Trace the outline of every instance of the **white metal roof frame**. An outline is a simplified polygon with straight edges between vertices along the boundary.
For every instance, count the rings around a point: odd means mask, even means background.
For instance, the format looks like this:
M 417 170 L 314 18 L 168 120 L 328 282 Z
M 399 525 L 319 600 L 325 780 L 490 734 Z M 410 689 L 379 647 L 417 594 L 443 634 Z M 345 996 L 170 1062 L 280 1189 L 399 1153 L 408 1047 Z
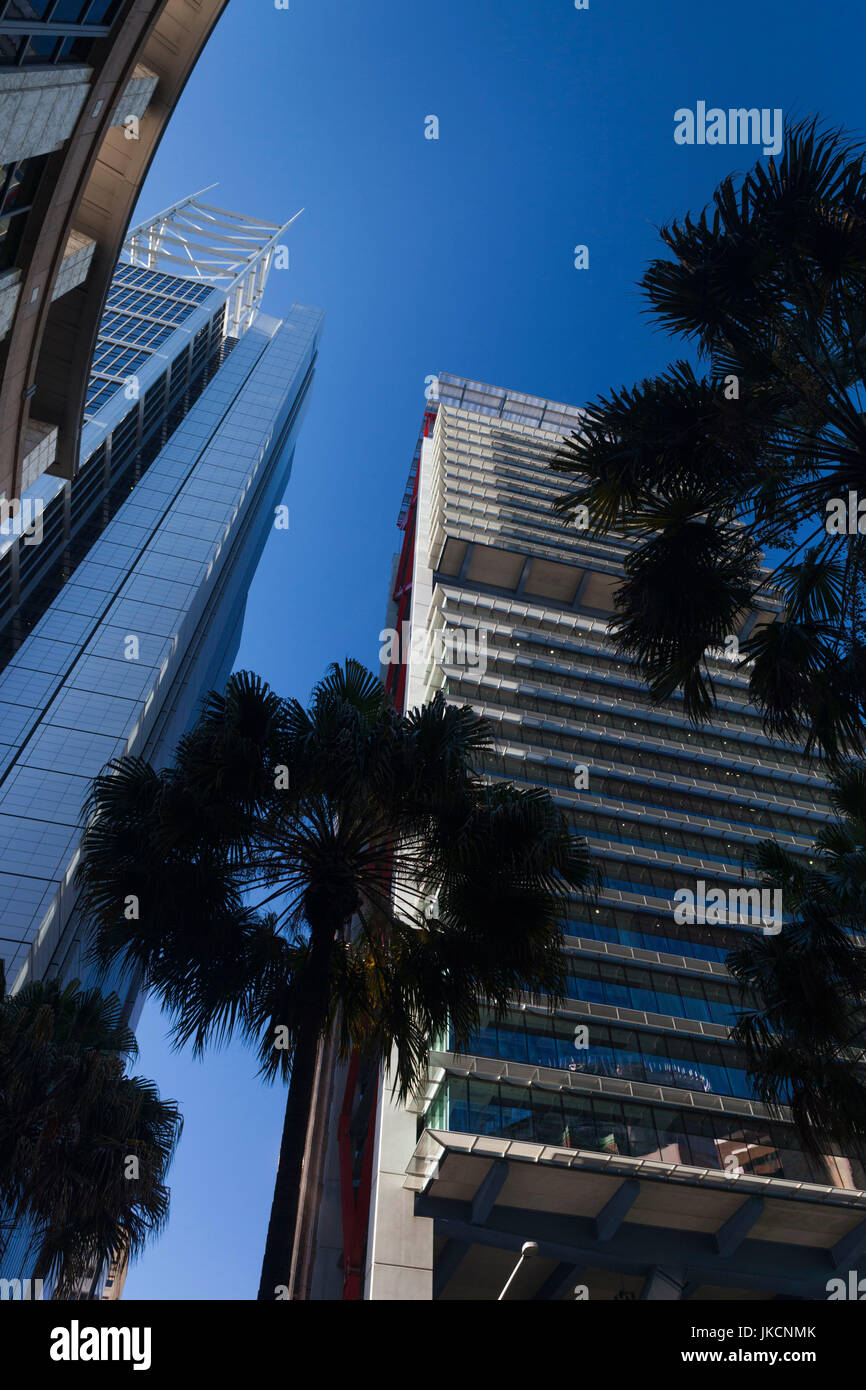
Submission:
M 282 226 L 217 207 L 200 199 L 215 183 L 184 199 L 130 229 L 124 242 L 123 253 L 130 264 L 207 283 L 226 292 L 228 309 L 226 331 L 229 337 L 240 337 L 251 324 L 259 309 L 276 250 L 288 229 L 301 214 L 303 208 Z

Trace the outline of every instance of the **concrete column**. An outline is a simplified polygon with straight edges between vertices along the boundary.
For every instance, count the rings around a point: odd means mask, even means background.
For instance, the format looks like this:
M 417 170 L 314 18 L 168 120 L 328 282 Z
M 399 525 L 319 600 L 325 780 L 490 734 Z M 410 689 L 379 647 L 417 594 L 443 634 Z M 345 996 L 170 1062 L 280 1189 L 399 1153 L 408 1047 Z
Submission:
M 414 1216 L 414 1192 L 404 1187 L 407 1166 L 416 1145 L 417 1116 L 394 1102 L 390 1094 L 390 1081 L 384 1081 L 377 1115 L 365 1298 L 379 1301 L 433 1301 L 433 1220 Z
M 686 1271 L 678 1268 L 674 1269 L 655 1267 L 650 1271 L 640 1295 L 640 1299 L 659 1300 L 680 1300 L 683 1296 L 683 1291 L 687 1282 Z
M 433 1296 L 433 1220 L 414 1215 L 414 1192 L 404 1187 L 406 1170 L 417 1143 L 417 1116 L 392 1100 L 389 1081 L 383 1080 L 376 1127 L 365 1297 L 372 1300 L 431 1301 Z M 419 472 L 416 537 L 410 620 L 413 635 L 425 632 L 433 590 L 433 577 L 427 561 L 430 536 L 433 440 L 427 438 L 422 445 Z M 407 673 L 406 706 L 408 710 L 424 701 L 424 660 L 411 662 Z

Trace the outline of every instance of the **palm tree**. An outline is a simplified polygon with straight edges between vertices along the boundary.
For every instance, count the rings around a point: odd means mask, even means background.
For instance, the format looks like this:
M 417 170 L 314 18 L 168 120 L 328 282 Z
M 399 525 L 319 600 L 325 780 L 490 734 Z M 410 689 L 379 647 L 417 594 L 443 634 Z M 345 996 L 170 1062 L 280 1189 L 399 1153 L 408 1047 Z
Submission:
M 564 975 L 561 935 L 566 895 L 590 885 L 589 856 L 547 794 L 487 783 L 473 772 L 473 761 L 489 743 L 488 727 L 471 710 L 447 705 L 441 696 L 403 716 L 394 709 L 380 681 L 351 659 L 316 685 L 310 708 L 279 697 L 251 673 L 234 674 L 223 695 L 208 695 L 195 729 L 180 743 L 174 766 L 158 773 L 137 758 L 120 758 L 94 783 L 79 875 L 95 928 L 95 957 L 139 971 L 172 1017 L 174 1041 L 201 1050 L 235 1032 L 257 1043 L 263 1076 L 290 1079 L 279 1161 L 258 1297 L 274 1300 L 290 1287 L 302 1165 L 319 1045 L 332 1035 L 341 1056 L 374 1048 L 394 1071 L 394 1089 L 404 1098 L 425 1073 L 431 1040 L 449 1024 L 460 1046 L 478 1026 L 484 999 L 498 1015 L 519 988 L 562 998 Z
M 772 841 L 763 842 L 754 859 L 765 884 L 781 887 L 786 920 L 778 935 L 753 935 L 727 959 L 734 977 L 756 997 L 756 1004 L 741 1013 L 733 1035 L 747 1055 L 749 1074 L 759 1099 L 776 1109 L 787 1104 L 804 1150 L 814 1158 L 851 1149 L 863 1155 L 866 1147 L 866 954 L 861 943 L 866 930 L 866 768 L 852 765 L 835 773 L 831 801 L 841 817 L 821 830 L 815 846 L 815 861 L 805 863 Z
M 686 710 L 695 721 L 707 718 L 716 694 L 703 657 L 740 631 L 744 618 L 758 597 L 781 599 L 781 617 L 755 630 L 740 648 L 749 670 L 751 696 L 764 715 L 768 731 L 833 757 L 865 748 L 866 641 L 863 600 L 866 566 L 866 506 L 853 534 L 838 519 L 866 499 L 866 174 L 863 150 L 840 131 L 822 132 L 814 120 L 788 128 L 780 157 L 718 185 L 710 210 L 661 229 L 671 259 L 653 260 L 642 281 L 650 315 L 695 347 L 704 374 L 682 359 L 660 376 L 599 398 L 589 406 L 581 431 L 565 441 L 553 467 L 576 478 L 574 489 L 561 499 L 560 510 L 600 534 L 615 530 L 633 540 L 612 626 L 621 652 L 634 659 L 658 700 L 681 689 Z M 763 552 L 779 558 L 772 572 L 762 567 Z
M 72 1296 L 85 1276 L 122 1252 L 133 1258 L 165 1223 L 170 1198 L 164 1180 L 183 1124 L 175 1103 L 162 1100 L 152 1082 L 124 1074 L 137 1049 L 133 1034 L 123 1025 L 117 998 L 54 979 L 29 984 L 13 995 L 7 994 L 0 971 L 0 1209 L 5 1227 L 26 1226 L 32 1233 L 36 1279 L 55 1279 L 55 1297 Z

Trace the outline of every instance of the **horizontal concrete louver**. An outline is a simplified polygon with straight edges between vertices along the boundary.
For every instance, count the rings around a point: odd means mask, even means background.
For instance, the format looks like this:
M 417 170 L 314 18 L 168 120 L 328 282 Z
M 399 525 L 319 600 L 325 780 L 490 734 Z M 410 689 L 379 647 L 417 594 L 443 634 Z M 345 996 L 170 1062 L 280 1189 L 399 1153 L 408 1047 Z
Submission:
M 90 67 L 83 65 L 71 67 L 40 67 L 0 71 L 0 165 L 35 157 L 58 150 L 70 136 L 87 97 L 92 76 Z
M 153 97 L 159 82 L 158 76 L 143 63 L 137 63 L 133 75 L 116 105 L 111 120 L 111 126 L 123 126 L 130 116 L 140 120 L 144 115 Z

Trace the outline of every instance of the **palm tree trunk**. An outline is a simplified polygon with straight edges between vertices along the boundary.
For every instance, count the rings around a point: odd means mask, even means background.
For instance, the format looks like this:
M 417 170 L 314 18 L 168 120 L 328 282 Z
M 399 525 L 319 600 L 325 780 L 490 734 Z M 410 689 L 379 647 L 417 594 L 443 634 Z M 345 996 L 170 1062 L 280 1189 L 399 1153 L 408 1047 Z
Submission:
M 332 1024 L 328 1034 L 320 1039 L 313 1095 L 302 1174 L 292 1271 L 292 1279 L 288 1296 L 295 1301 L 309 1299 L 314 1267 L 318 1219 L 324 1187 L 324 1171 L 330 1137 L 329 1125 L 334 1086 L 334 1064 L 337 1051 L 336 1025 Z
M 325 1030 L 329 989 L 329 973 L 335 936 L 334 925 L 311 927 L 311 955 L 308 982 L 308 1010 L 296 1037 L 274 1192 L 257 1299 L 272 1301 L 290 1296 L 294 1247 L 300 1212 L 303 1167 L 315 1088 L 319 1044 Z
M 310 1016 L 299 1030 L 293 1058 L 281 1141 L 280 1152 L 257 1300 L 273 1301 L 286 1296 L 291 1284 L 292 1259 L 299 1213 L 303 1163 L 314 1088 L 321 1026 L 319 1018 Z

